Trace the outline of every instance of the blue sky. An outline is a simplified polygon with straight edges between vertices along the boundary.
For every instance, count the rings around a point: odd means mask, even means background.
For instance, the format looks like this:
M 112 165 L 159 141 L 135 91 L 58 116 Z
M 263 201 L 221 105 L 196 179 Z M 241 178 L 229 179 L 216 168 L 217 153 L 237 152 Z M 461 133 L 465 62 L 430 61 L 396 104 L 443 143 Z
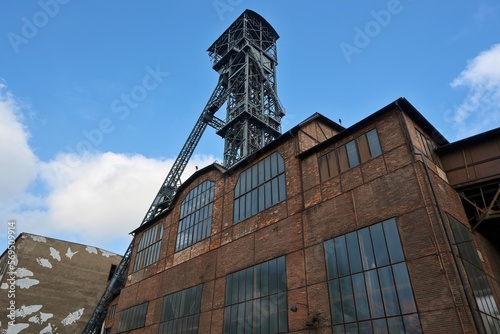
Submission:
M 279 32 L 277 80 L 279 96 L 286 110 L 282 125 L 284 132 L 316 111 L 348 127 L 401 96 L 406 97 L 450 142 L 500 126 L 500 4 L 494 0 L 477 1 L 435 2 L 425 0 L 319 1 L 315 2 L 242 0 L 174 1 L 96 1 L 62 0 L 19 1 L 7 0 L 0 4 L 0 165 L 0 220 L 6 228 L 0 228 L 0 250 L 6 249 L 7 221 L 15 218 L 18 232 L 26 232 L 88 244 L 122 254 L 130 241 L 129 232 L 138 226 L 217 83 L 218 76 L 211 66 L 206 50 L 245 9 L 252 9 L 262 15 Z M 208 127 L 186 172 L 184 179 L 197 167 L 222 160 L 223 140 Z M 222 108 L 216 116 L 225 117 Z

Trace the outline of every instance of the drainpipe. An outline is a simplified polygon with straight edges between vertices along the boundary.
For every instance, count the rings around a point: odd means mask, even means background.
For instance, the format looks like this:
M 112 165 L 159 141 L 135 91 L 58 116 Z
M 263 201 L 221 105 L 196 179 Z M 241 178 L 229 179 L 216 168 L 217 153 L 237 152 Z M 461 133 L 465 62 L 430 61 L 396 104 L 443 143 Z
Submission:
M 475 328 L 478 334 L 483 334 L 482 323 L 475 308 L 475 303 L 471 294 L 470 289 L 459 261 L 457 253 L 452 241 L 450 228 L 446 222 L 443 211 L 439 202 L 432 179 L 426 161 L 425 156 L 421 153 L 415 151 L 413 144 L 410 138 L 408 138 L 412 156 L 416 155 L 420 156 L 423 163 L 425 172 L 429 183 L 434 200 L 438 210 L 440 220 L 443 226 L 447 241 L 450 247 L 455 265 L 459 274 L 459 278 L 465 294 L 468 306 L 471 312 Z M 397 101 L 395 103 L 401 113 L 407 137 L 409 137 L 409 131 L 408 126 L 404 118 L 404 113 Z

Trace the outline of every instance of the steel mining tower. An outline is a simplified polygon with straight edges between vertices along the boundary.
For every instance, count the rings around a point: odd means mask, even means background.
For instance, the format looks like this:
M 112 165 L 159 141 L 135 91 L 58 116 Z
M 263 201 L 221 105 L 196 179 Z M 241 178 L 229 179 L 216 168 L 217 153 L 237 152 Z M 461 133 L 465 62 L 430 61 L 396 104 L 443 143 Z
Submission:
M 268 144 L 281 134 L 281 119 L 284 113 L 276 93 L 276 71 L 277 61 L 276 42 L 279 36 L 269 23 L 258 14 L 250 10 L 246 10 L 236 20 L 216 41 L 208 50 L 214 68 L 219 74 L 218 83 L 159 190 L 144 218 L 141 225 L 150 223 L 169 209 L 181 182 L 180 178 L 204 131 L 208 125 L 216 129 L 217 133 L 225 139 L 224 154 L 224 166 L 228 168 L 247 156 Z M 133 247 L 133 241 L 129 246 L 82 333 L 89 334 L 99 334 L 106 315 L 106 309 L 112 299 L 119 293 L 125 284 Z M 227 104 L 226 121 L 221 120 L 214 115 L 225 103 Z
M 221 75 L 228 90 L 225 125 L 217 133 L 225 139 L 224 152 L 224 166 L 230 167 L 243 158 L 265 146 L 281 134 L 281 118 L 285 115 L 278 99 L 276 77 L 277 55 L 276 42 L 279 36 L 270 24 L 258 14 L 250 10 L 246 10 L 212 45 L 208 50 L 214 69 Z

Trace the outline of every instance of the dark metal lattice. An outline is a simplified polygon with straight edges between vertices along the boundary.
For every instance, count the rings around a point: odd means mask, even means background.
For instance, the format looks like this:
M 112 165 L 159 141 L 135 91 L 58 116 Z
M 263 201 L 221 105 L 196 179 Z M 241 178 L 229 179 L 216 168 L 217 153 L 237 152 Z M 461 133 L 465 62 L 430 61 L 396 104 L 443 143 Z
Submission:
M 224 158 L 224 166 L 230 167 L 240 160 L 268 144 L 281 134 L 281 122 L 284 112 L 276 93 L 276 71 L 277 61 L 276 42 L 279 36 L 266 20 L 253 11 L 246 10 L 217 40 L 208 50 L 213 67 L 220 75 L 218 83 L 210 98 L 152 203 L 141 224 L 145 224 L 165 211 L 169 208 L 181 182 L 180 178 L 202 135 L 208 125 L 212 126 L 225 141 Z M 84 334 L 96 334 L 100 332 L 106 316 L 106 311 L 109 304 L 125 285 L 133 245 L 132 241 L 83 331 Z M 227 102 L 226 122 L 213 115 Z

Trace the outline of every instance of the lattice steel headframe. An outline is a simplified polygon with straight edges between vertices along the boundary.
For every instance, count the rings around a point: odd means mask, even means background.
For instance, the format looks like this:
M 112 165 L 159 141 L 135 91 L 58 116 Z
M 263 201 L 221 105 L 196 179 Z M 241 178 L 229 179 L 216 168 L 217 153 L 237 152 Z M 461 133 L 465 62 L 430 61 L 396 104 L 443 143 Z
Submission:
M 203 133 L 208 125 L 216 129 L 217 133 L 225 139 L 224 166 L 230 167 L 240 160 L 268 144 L 281 134 L 281 118 L 285 115 L 276 93 L 276 67 L 277 63 L 276 42 L 279 36 L 266 20 L 252 10 L 246 10 L 217 40 L 208 50 L 214 68 L 220 75 L 217 85 L 202 112 L 144 218 L 141 225 L 146 224 L 169 209 L 181 182 L 180 178 Z M 92 314 L 83 332 L 85 334 L 95 334 L 100 333 L 109 303 L 121 290 L 125 284 L 133 246 L 132 242 Z M 215 113 L 227 102 L 227 116 L 226 121 L 216 118 Z
M 281 134 L 281 119 L 284 115 L 284 111 L 278 99 L 276 77 L 277 55 L 276 42 L 279 36 L 271 25 L 258 14 L 250 10 L 246 10 L 212 45 L 208 50 L 214 69 L 222 76 L 226 76 L 228 93 L 226 119 L 225 124 L 217 133 L 225 139 L 224 156 L 224 164 L 227 168 L 268 144 Z

